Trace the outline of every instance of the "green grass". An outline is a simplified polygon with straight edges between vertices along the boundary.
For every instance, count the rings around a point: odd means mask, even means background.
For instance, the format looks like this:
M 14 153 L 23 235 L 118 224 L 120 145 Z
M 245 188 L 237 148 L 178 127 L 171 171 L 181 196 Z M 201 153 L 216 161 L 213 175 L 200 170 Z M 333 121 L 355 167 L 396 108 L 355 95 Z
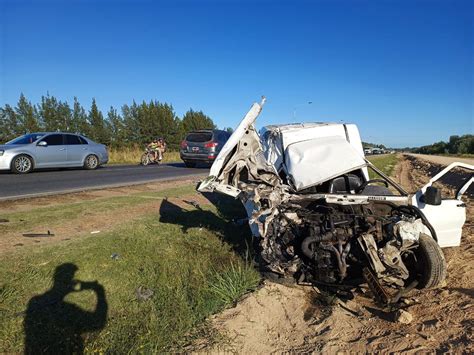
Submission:
M 3 233 L 21 231 L 27 231 L 35 227 L 40 226 L 49 228 L 62 223 L 76 219 L 85 218 L 92 213 L 96 214 L 103 212 L 111 211 L 127 207 L 131 207 L 150 202 L 150 199 L 162 199 L 167 196 L 179 196 L 189 194 L 195 192 L 195 186 L 191 185 L 186 185 L 178 187 L 155 192 L 137 193 L 124 196 L 107 197 L 89 201 L 77 202 L 36 208 L 28 211 L 6 213 L 2 213 L 1 217 L 9 220 L 9 224 L 0 224 L 0 234 Z
M 71 343 L 80 344 L 80 339 L 75 337 L 72 325 L 89 328 L 95 324 L 97 331 L 82 332 L 85 352 L 147 353 L 179 350 L 196 327 L 201 326 L 206 317 L 232 303 L 246 292 L 255 288 L 261 278 L 245 258 L 245 239 L 249 234 L 248 226 L 234 226 L 229 217 L 241 212 L 240 206 L 227 202 L 195 209 L 184 210 L 165 199 L 160 210 L 98 237 L 72 240 L 36 249 L 25 249 L 0 257 L 0 352 L 22 352 L 24 345 L 23 319 L 32 326 L 27 337 L 35 341 L 36 346 L 58 340 L 58 348 L 48 349 L 55 352 Z M 95 289 L 101 288 L 92 282 L 96 280 L 104 289 L 108 311 L 105 326 L 100 319 L 104 311 L 94 314 L 97 298 L 91 289 L 73 292 L 68 288 L 71 282 L 66 273 L 55 275 L 55 270 L 63 270 L 65 265 L 74 264 L 78 269 L 73 279 L 88 282 L 83 284 Z M 139 301 L 135 292 L 141 286 L 154 292 L 150 299 Z M 50 291 L 26 313 L 27 306 L 32 297 L 43 294 Z M 64 302 L 75 304 L 79 309 L 64 304 L 57 295 L 66 289 Z M 120 256 L 115 260 L 110 256 L 114 253 Z M 57 281 L 54 289 L 52 281 L 55 276 Z M 82 310 L 89 310 L 90 314 L 82 314 Z
M 380 170 L 386 174 L 386 175 L 391 176 L 396 165 L 399 159 L 396 154 L 389 154 L 385 155 L 373 155 L 366 158 Z M 376 178 L 378 177 L 375 172 L 369 169 L 369 178 Z

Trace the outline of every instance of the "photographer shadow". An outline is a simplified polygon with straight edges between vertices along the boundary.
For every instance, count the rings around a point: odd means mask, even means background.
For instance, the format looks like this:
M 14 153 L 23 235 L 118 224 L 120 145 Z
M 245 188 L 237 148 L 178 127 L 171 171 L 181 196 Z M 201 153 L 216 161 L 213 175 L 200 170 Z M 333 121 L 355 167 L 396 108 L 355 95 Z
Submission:
M 106 301 L 105 290 L 97 281 L 91 282 L 81 282 L 74 279 L 74 275 L 78 269 L 76 265 L 69 263 L 65 263 L 58 266 L 55 271 L 52 288 L 41 295 L 31 298 L 28 304 L 24 321 L 25 343 L 24 354 L 48 353 L 53 354 L 83 353 L 84 347 L 83 334 L 103 329 L 106 323 L 108 306 Z M 95 311 L 86 311 L 74 304 L 64 301 L 67 295 L 74 292 L 80 292 L 86 290 L 91 290 L 96 294 L 97 302 Z

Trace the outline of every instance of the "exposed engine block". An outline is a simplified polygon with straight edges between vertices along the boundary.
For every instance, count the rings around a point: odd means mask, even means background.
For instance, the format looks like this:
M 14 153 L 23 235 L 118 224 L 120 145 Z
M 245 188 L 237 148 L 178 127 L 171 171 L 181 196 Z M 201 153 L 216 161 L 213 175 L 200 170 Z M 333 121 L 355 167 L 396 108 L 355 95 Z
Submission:
M 281 275 L 292 276 L 302 281 L 326 284 L 361 283 L 363 279 L 363 266 L 369 262 L 384 285 L 396 288 L 404 286 L 410 275 L 404 262 L 410 254 L 410 249 L 417 246 L 416 237 L 410 239 L 405 232 L 400 232 L 400 224 L 407 224 L 414 228 L 424 228 L 417 218 L 408 211 L 399 211 L 393 206 L 387 204 L 351 205 L 347 206 L 326 204 L 315 200 L 294 204 L 287 204 L 280 207 L 280 212 L 269 227 L 267 237 L 261 241 L 261 255 L 268 269 Z

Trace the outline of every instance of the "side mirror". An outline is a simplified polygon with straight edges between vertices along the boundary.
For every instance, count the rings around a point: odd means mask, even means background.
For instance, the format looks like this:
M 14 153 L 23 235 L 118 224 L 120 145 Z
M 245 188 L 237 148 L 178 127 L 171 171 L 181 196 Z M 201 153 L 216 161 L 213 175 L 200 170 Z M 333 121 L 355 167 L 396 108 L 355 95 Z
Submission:
M 441 195 L 441 191 L 437 188 L 432 186 L 428 186 L 425 193 L 423 196 L 423 201 L 425 204 L 434 205 L 441 205 L 442 200 Z
M 41 142 L 37 143 L 37 146 L 45 147 L 49 146 L 48 145 L 46 141 L 39 141 Z

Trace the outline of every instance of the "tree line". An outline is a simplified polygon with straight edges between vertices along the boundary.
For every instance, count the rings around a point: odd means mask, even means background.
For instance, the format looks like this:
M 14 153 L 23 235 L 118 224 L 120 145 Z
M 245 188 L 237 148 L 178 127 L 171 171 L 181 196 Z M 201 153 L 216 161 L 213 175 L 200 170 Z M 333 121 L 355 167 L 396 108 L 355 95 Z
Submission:
M 112 106 L 104 116 L 98 107 L 95 99 L 93 99 L 90 107 L 87 111 L 75 96 L 72 106 L 66 101 L 62 101 L 48 94 L 42 97 L 40 103 L 32 104 L 22 93 L 15 108 L 8 104 L 0 108 L 0 142 L 3 143 L 25 133 L 44 131 L 58 131 L 80 133 L 97 142 L 116 148 L 140 145 L 149 142 L 155 137 L 163 137 L 168 144 L 169 148 L 176 150 L 187 132 L 197 129 L 217 128 L 212 119 L 201 111 L 190 109 L 181 117 L 177 117 L 172 105 L 154 100 L 148 102 L 125 104 L 120 108 L 120 112 Z
M 417 148 L 411 148 L 410 150 L 416 153 L 425 154 L 474 154 L 474 135 L 467 134 L 460 136 L 456 135 L 450 136 L 449 141 L 447 142 L 442 141 L 429 145 L 424 146 Z

